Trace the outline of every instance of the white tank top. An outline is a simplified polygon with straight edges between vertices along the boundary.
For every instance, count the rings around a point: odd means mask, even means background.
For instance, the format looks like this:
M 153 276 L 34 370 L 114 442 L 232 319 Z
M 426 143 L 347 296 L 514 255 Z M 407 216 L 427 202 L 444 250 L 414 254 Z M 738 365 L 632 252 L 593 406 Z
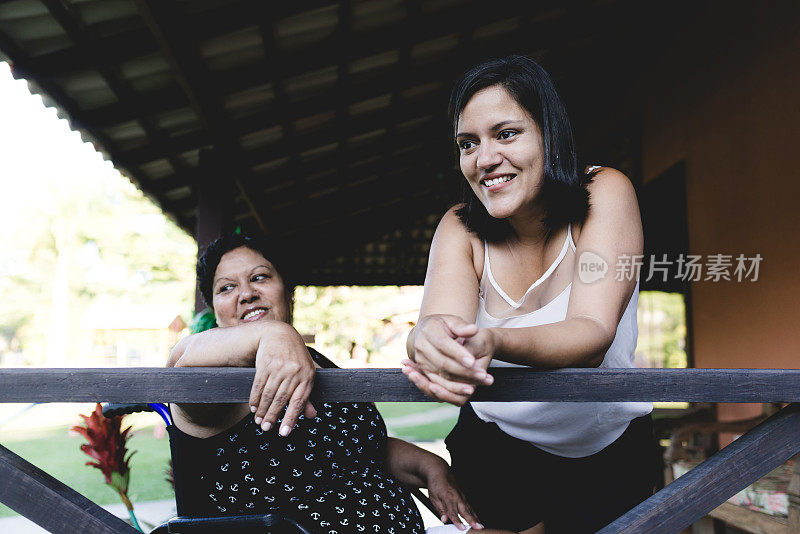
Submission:
M 652 411 L 652 403 L 640 402 L 473 402 L 471 407 L 482 420 L 496 423 L 505 433 L 522 440 L 528 441 L 544 451 L 564 457 L 584 457 L 598 452 L 616 440 L 625 430 L 631 420 Z M 484 242 L 485 255 L 483 272 L 480 283 L 479 305 L 476 323 L 478 327 L 520 328 L 553 323 L 565 320 L 571 288 L 572 273 L 566 268 L 559 269 L 565 257 L 574 258 L 576 249 L 572 237 L 570 224 L 564 244 L 558 257 L 539 279 L 534 282 L 519 301 L 512 300 L 495 280 L 491 270 L 488 244 Z M 637 314 L 639 280 L 617 328 L 616 335 L 600 366 L 608 368 L 634 368 L 634 355 L 638 335 Z M 523 367 L 493 359 L 491 367 Z

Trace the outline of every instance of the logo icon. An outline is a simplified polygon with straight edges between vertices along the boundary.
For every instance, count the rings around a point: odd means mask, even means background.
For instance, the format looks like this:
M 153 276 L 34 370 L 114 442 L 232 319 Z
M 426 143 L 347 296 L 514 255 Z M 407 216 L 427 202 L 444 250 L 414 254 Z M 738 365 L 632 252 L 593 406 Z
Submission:
M 608 264 L 601 256 L 589 251 L 584 251 L 580 256 L 578 262 L 578 273 L 580 281 L 587 284 L 593 283 L 604 278 L 608 272 L 609 268 Z

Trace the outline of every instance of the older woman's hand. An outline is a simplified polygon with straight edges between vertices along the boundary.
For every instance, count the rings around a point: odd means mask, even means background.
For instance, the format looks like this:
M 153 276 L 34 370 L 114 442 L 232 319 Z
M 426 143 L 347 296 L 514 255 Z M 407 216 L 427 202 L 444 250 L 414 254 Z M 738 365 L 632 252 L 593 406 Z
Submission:
M 484 529 L 483 525 L 479 522 L 477 516 L 459 487 L 449 466 L 443 460 L 428 468 L 426 483 L 430 500 L 440 515 L 440 520 L 445 524 L 448 520 L 460 530 L 465 529 L 462 519 L 473 529 Z
M 251 391 L 249 402 L 251 409 L 255 414 L 255 422 L 267 430 L 276 423 L 281 411 L 286 407 L 279 432 L 284 437 L 289 434 L 302 413 L 311 418 L 316 416 L 316 411 L 308 400 L 314 383 L 315 365 L 299 333 L 289 324 L 278 322 L 264 323 L 264 329 L 259 341 L 255 361 L 255 377 Z

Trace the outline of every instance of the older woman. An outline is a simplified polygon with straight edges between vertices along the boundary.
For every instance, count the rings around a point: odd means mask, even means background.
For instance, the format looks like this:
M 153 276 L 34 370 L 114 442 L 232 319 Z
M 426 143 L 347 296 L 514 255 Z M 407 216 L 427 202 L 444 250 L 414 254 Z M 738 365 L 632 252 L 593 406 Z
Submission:
M 423 533 L 422 519 L 404 485 L 428 488 L 431 499 L 442 515 L 463 529 L 459 515 L 473 528 L 482 528 L 454 482 L 447 464 L 439 457 L 404 441 L 388 437 L 382 419 L 372 403 L 323 403 L 315 407 L 308 400 L 316 367 L 335 367 L 328 359 L 303 344 L 301 337 L 291 325 L 291 301 L 285 283 L 263 242 L 234 234 L 217 240 L 209 246 L 198 263 L 198 277 L 202 295 L 215 314 L 219 327 L 183 339 L 173 348 L 168 365 L 178 367 L 219 366 L 255 367 L 256 372 L 249 403 L 213 405 L 172 404 L 173 426 L 170 431 L 182 459 L 176 470 L 186 494 L 181 499 L 190 515 L 253 514 L 279 510 L 315 532 L 336 533 L 363 532 Z
M 458 423 L 447 439 L 457 480 L 484 522 L 520 532 L 594 532 L 651 494 L 655 460 L 648 403 L 512 403 L 466 402 L 477 386 L 493 383 L 488 366 L 519 366 L 547 369 L 566 367 L 633 367 L 637 330 L 638 278 L 615 276 L 616 260 L 642 254 L 643 237 L 636 195 L 630 180 L 614 169 L 595 167 L 579 172 L 569 119 L 548 74 L 532 60 L 517 55 L 478 64 L 458 81 L 452 93 L 450 107 L 460 170 L 464 178 L 464 201 L 445 214 L 433 238 L 420 319 L 408 337 L 407 377 L 428 395 L 462 406 Z M 606 276 L 587 277 L 584 266 Z

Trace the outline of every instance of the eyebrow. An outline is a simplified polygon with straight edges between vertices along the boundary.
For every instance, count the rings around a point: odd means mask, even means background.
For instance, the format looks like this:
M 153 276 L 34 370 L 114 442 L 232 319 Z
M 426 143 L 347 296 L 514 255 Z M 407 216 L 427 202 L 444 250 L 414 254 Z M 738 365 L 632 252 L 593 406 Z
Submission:
M 265 264 L 261 264 L 251 269 L 250 274 L 254 272 L 259 268 L 263 268 L 269 271 L 275 269 Z M 235 282 L 235 280 L 227 277 L 225 276 L 221 276 L 215 280 L 212 287 L 216 285 L 219 281 L 226 280 L 231 282 Z
M 508 119 L 510 120 L 505 120 L 497 123 L 491 127 L 491 130 L 497 130 L 509 124 L 519 122 L 523 122 L 522 118 L 518 120 L 512 119 Z M 461 137 L 463 136 L 474 135 L 468 132 L 458 132 L 454 137 Z

